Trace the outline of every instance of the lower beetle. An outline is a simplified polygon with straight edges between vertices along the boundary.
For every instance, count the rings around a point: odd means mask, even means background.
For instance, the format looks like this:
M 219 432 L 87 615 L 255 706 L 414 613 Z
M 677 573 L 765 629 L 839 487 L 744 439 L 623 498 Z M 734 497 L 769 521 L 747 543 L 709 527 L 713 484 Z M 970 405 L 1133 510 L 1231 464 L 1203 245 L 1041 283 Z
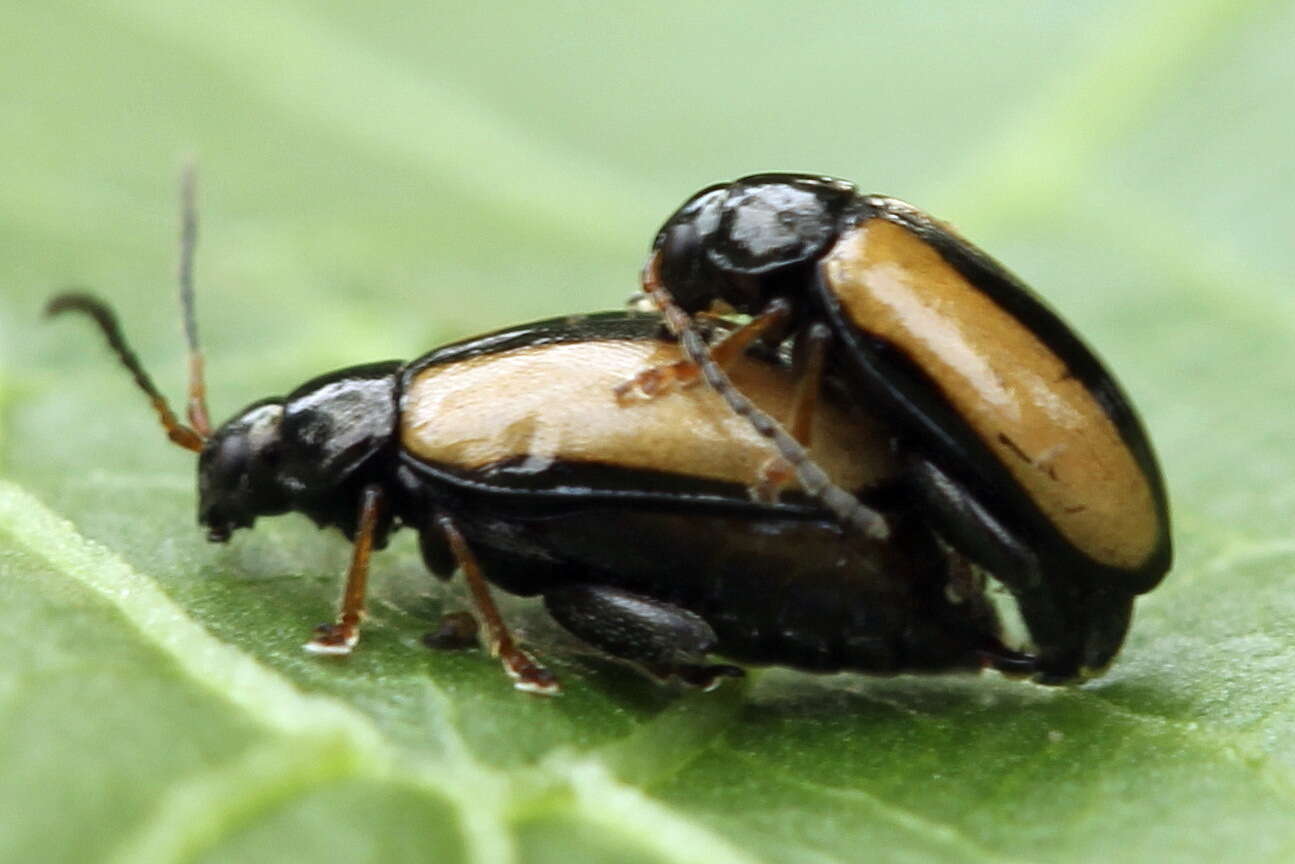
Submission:
M 750 405 L 723 370 L 754 339 L 777 343 L 792 336 L 809 369 L 825 368 L 847 379 L 858 401 L 896 426 L 906 480 L 921 498 L 940 539 L 1013 588 L 1038 651 L 1041 681 L 1086 677 L 1106 666 L 1124 641 L 1135 596 L 1156 586 L 1170 567 L 1172 555 L 1166 491 L 1149 439 L 1121 387 L 1081 339 L 1024 284 L 947 226 L 899 199 L 860 194 L 854 185 L 831 177 L 764 173 L 700 190 L 664 223 L 644 271 L 643 286 L 689 353 L 689 362 L 645 370 L 617 388 L 619 395 L 654 395 L 673 380 L 691 381 L 699 373 L 776 444 L 798 475 L 814 467 L 801 444 L 809 439 L 812 403 L 792 407 L 792 435 Z M 691 315 L 713 309 L 755 315 L 747 326 L 712 351 L 694 331 Z M 886 516 L 860 502 L 852 506 L 824 499 L 844 521 L 872 537 L 884 537 Z M 776 487 L 780 474 L 767 470 L 757 489 Z
M 191 181 L 186 187 L 182 293 L 190 352 L 188 424 L 178 420 L 127 345 L 111 310 L 87 294 L 64 294 L 50 301 L 48 313 L 81 312 L 95 319 L 119 357 L 152 402 L 171 441 L 198 453 L 199 522 L 216 543 L 265 516 L 295 511 L 342 532 L 355 545 L 337 622 L 320 627 L 305 647 L 316 653 L 347 654 L 358 642 L 370 555 L 401 525 L 417 530 L 427 567 L 442 578 L 462 569 L 492 649 L 521 690 L 556 693 L 557 680 L 514 641 L 492 601 L 487 581 L 517 595 L 540 595 L 554 620 L 587 642 L 658 675 L 705 688 L 740 669 L 707 661 L 712 651 L 738 661 L 882 673 L 992 668 L 1029 674 L 1034 660 L 1004 645 L 1002 615 L 982 576 L 935 538 L 919 504 L 907 493 L 890 443 L 895 434 L 846 400 L 828 395 L 817 408 L 814 462 L 888 520 L 888 540 L 860 545 L 813 498 L 793 489 L 777 501 L 753 501 L 746 492 L 750 470 L 776 453 L 767 440 L 730 412 L 717 395 L 703 388 L 630 410 L 618 410 L 609 388 L 639 368 L 680 362 L 681 354 L 653 314 L 608 313 L 541 321 L 446 346 L 408 363 L 383 361 L 322 375 L 281 398 L 259 400 L 213 431 L 207 418 L 190 280 L 194 226 Z M 792 369 L 778 354 L 736 357 L 729 365 L 735 381 L 764 411 L 783 414 L 799 399 Z

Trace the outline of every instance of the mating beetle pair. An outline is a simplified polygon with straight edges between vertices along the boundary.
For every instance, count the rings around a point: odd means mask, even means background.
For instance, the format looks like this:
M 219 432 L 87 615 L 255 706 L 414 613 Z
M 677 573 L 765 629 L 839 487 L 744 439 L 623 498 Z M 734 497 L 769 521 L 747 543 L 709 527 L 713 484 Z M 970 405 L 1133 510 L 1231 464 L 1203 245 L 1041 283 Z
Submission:
M 218 542 L 261 516 L 296 510 L 345 533 L 355 546 L 338 622 L 321 628 L 307 647 L 321 653 L 347 653 L 357 641 L 370 553 L 401 525 L 417 529 L 428 568 L 442 577 L 462 568 L 493 648 L 520 689 L 553 693 L 557 681 L 514 642 L 490 598 L 487 580 L 512 593 L 541 596 L 553 617 L 577 636 L 656 675 L 707 687 L 738 668 L 708 662 L 710 652 L 739 661 L 883 673 L 992 667 L 1049 682 L 1071 681 L 1108 662 L 1124 639 L 1133 595 L 1152 587 L 1169 565 L 1164 491 L 1146 437 L 1110 376 L 1060 321 L 987 257 L 905 204 L 860 196 L 838 180 L 769 174 L 701 192 L 665 224 L 643 286 L 665 311 L 688 356 L 663 333 L 657 316 L 611 313 L 541 322 L 446 346 L 410 363 L 375 363 L 322 376 L 285 397 L 257 402 L 213 432 L 206 420 L 200 358 L 191 324 L 189 426 L 179 423 L 126 347 L 107 308 L 82 294 L 56 297 L 50 308 L 94 315 L 156 407 L 172 441 L 199 452 L 199 520 Z M 956 326 L 988 327 L 988 336 L 941 344 L 950 329 L 915 312 L 932 284 Z M 1013 650 L 990 581 L 1009 589 L 1029 630 L 1029 653 Z M 759 315 L 743 329 L 716 321 L 705 334 L 689 316 L 717 300 Z M 701 373 L 713 386 L 663 393 L 662 382 Z M 976 401 L 995 383 L 1026 415 Z M 889 289 L 910 295 L 887 320 L 872 308 Z M 612 390 L 655 396 L 638 404 L 617 404 Z M 769 417 L 790 417 L 790 434 Z

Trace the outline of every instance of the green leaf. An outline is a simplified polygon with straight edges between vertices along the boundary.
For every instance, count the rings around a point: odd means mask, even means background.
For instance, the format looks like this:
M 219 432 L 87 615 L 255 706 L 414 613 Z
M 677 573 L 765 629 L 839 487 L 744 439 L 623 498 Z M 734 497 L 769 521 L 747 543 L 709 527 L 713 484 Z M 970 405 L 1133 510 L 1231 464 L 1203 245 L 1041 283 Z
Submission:
M 1288 406 L 1295 403 L 1295 112 L 1291 111 L 1295 6 L 1261 2 L 830 4 L 718 3 L 463 5 L 125 1 L 7 5 L 0 12 L 0 115 L 8 120 L 0 211 L 0 585 L 7 649 L 0 685 L 0 861 L 191 861 L 698 862 L 1292 860 L 1295 842 L 1295 542 L 1289 537 L 1295 489 Z M 176 166 L 191 153 L 202 165 L 199 312 L 217 415 L 343 364 L 418 354 L 447 339 L 551 314 L 615 307 L 633 290 L 640 259 L 659 221 L 702 184 L 759 170 L 822 170 L 913 201 L 952 221 L 1040 289 L 1116 368 L 1147 420 L 1166 468 L 1175 509 L 1178 564 L 1162 587 L 1141 601 L 1130 642 L 1109 676 L 1076 689 L 1047 689 L 993 678 L 812 676 L 774 669 L 710 694 L 676 695 L 587 653 L 524 600 L 504 607 L 567 684 L 554 701 L 518 695 L 482 652 L 432 654 L 418 642 L 441 610 L 462 604 L 461 589 L 429 578 L 408 535 L 377 558 L 370 621 L 358 653 L 340 662 L 300 651 L 312 625 L 331 616 L 348 548 L 296 516 L 265 521 L 224 548 L 207 545 L 195 529 L 192 457 L 165 444 L 146 406 L 82 322 L 37 323 L 44 298 L 68 284 L 88 284 L 118 304 L 128 332 L 167 393 L 183 391 L 174 294 Z

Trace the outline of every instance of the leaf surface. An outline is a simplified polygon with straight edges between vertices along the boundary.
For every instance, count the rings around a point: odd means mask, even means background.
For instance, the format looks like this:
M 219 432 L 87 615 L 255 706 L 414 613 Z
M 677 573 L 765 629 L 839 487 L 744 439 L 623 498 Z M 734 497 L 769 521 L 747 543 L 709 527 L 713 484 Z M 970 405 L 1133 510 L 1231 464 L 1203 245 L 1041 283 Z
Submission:
M 1295 854 L 1295 542 L 1289 537 L 1295 484 L 1289 413 L 1295 401 L 1295 112 L 1290 112 L 1295 5 L 1271 2 L 823 4 L 801 14 L 776 3 L 461 5 L 121 2 L 9 4 L 0 12 L 0 114 L 10 121 L 0 212 L 0 590 L 9 640 L 0 688 L 0 861 L 119 861 L 772 862 L 1289 861 Z M 1109 676 L 1078 689 L 1046 689 L 986 677 L 872 678 L 760 671 L 744 685 L 680 697 L 590 655 L 520 599 L 505 607 L 567 684 L 556 701 L 517 695 L 483 653 L 430 654 L 418 640 L 462 590 L 430 579 L 407 535 L 377 559 L 370 618 L 359 652 L 340 663 L 299 650 L 314 623 L 330 618 L 348 549 L 295 516 L 269 520 L 222 548 L 195 532 L 192 457 L 165 445 L 142 401 L 82 322 L 37 323 L 44 298 L 65 285 L 88 284 L 118 305 L 129 335 L 167 393 L 183 389 L 173 287 L 176 165 L 189 152 L 202 163 L 199 315 L 216 415 L 345 364 L 415 355 L 452 338 L 546 315 L 615 307 L 631 292 L 642 253 L 660 221 L 696 187 L 759 169 L 831 172 L 915 202 L 951 221 L 1036 286 L 1108 360 L 1139 405 L 1168 472 L 1179 560 L 1164 586 L 1140 601 L 1132 638 Z

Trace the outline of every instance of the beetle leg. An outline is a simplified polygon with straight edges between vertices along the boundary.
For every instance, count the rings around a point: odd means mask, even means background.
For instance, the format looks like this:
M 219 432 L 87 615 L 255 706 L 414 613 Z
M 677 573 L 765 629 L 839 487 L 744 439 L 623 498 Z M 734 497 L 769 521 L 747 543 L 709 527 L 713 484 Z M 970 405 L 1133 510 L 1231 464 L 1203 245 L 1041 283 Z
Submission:
M 337 621 L 332 624 L 323 624 L 316 628 L 315 635 L 304 647 L 310 653 L 332 655 L 348 655 L 359 640 L 359 626 L 362 618 L 369 565 L 375 535 L 384 501 L 381 487 L 369 484 L 362 489 L 360 509 L 351 562 L 349 566 Z
M 700 366 L 689 358 L 671 364 L 649 368 L 616 386 L 613 391 L 618 401 L 625 402 L 634 399 L 653 399 L 675 388 L 694 386 L 701 380 Z M 730 333 L 709 349 L 712 359 L 722 368 L 726 368 L 744 353 L 753 342 L 786 324 L 792 308 L 786 300 L 779 298 L 770 302 L 765 309 L 746 324 Z
M 1037 556 L 1026 545 L 1018 540 L 964 487 L 929 461 L 917 460 L 909 468 L 910 477 L 924 504 L 934 516 L 937 530 L 950 545 L 998 578 L 1014 591 L 1028 590 L 1043 584 Z
M 671 604 L 613 587 L 582 584 L 562 587 L 544 594 L 545 606 L 556 621 L 576 636 L 613 656 L 639 665 L 661 681 L 675 678 L 688 685 L 708 690 L 717 686 L 722 677 L 741 677 L 742 669 L 729 665 L 704 663 L 705 657 L 717 644 L 716 633 L 700 615 Z
M 440 513 L 437 517 L 437 522 L 445 536 L 453 554 L 463 572 L 475 605 L 484 625 L 490 652 L 502 661 L 505 671 L 513 680 L 515 689 L 542 695 L 555 695 L 561 691 L 557 678 L 518 646 L 493 600 L 478 561 L 463 536 L 450 517 Z
M 830 329 L 822 323 L 815 323 L 797 336 L 795 351 L 795 371 L 797 383 L 788 430 L 794 439 L 807 449 L 812 446 L 813 421 L 822 382 L 826 351 L 831 339 Z M 772 457 L 762 467 L 759 481 L 750 491 L 755 500 L 768 503 L 776 502 L 782 490 L 795 479 L 795 471 L 782 455 Z
M 946 542 L 1000 580 L 1011 590 L 1037 653 L 1035 657 L 1017 653 L 1002 646 L 988 646 L 981 652 L 988 665 L 1010 675 L 1032 675 L 1037 682 L 1051 684 L 1069 683 L 1096 676 L 1108 665 L 1122 643 L 1131 619 L 1132 595 L 1125 592 L 1104 590 L 1058 577 L 1044 581 L 1037 555 L 982 506 L 970 492 L 930 462 L 918 461 L 909 469 L 916 488 Z
M 881 513 L 865 505 L 852 493 L 835 484 L 825 471 L 810 458 L 808 451 L 774 420 L 737 389 L 728 376 L 713 360 L 709 348 L 693 326 L 691 318 L 678 305 L 660 278 L 660 253 L 652 255 L 644 268 L 643 285 L 660 310 L 667 327 L 678 339 L 687 358 L 697 364 L 709 387 L 723 399 L 734 413 L 746 420 L 759 435 L 770 440 L 792 467 L 803 491 L 831 512 L 840 524 L 851 532 L 855 538 L 870 544 L 886 541 L 891 535 L 889 523 Z

